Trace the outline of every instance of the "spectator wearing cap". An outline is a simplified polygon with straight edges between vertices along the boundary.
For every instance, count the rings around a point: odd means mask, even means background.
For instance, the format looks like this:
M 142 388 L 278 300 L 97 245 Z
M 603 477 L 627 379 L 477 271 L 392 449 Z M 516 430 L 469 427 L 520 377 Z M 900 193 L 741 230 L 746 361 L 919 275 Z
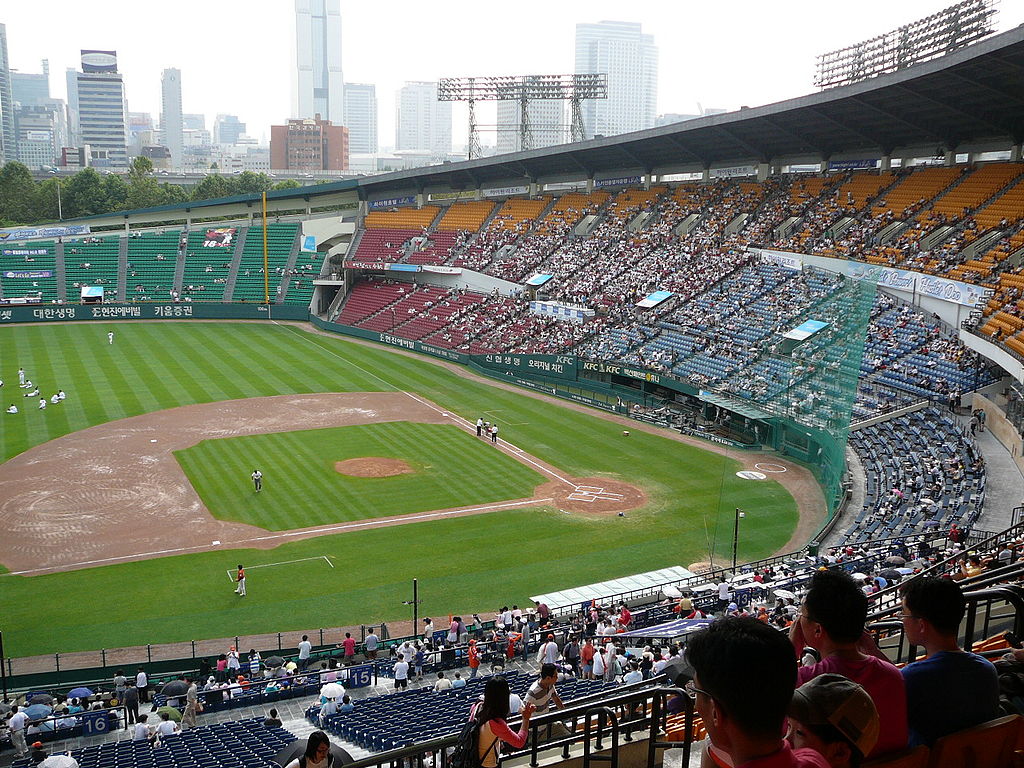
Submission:
M 687 658 L 695 673 L 689 687 L 695 696 L 695 707 L 707 730 L 711 743 L 705 754 L 714 762 L 744 768 L 828 768 L 828 762 L 816 751 L 806 748 L 793 748 L 783 738 L 783 724 L 793 697 L 797 672 L 796 659 L 784 634 L 753 618 L 725 617 L 692 635 L 687 645 Z
M 879 713 L 881 726 L 879 738 L 869 758 L 904 749 L 908 742 L 906 690 L 901 672 L 880 652 L 874 642 L 864 630 L 869 601 L 849 573 L 837 570 L 823 570 L 815 573 L 790 633 L 796 656 L 800 658 L 806 645 L 812 648 L 820 655 L 821 661 L 798 669 L 798 683 L 802 684 L 822 674 L 829 673 L 840 674 L 860 684 L 870 695 Z
M 963 650 L 957 643 L 958 629 L 966 610 L 966 602 L 960 585 L 951 580 L 931 577 L 919 577 L 902 586 L 902 621 L 910 644 L 924 646 L 927 655 L 925 659 L 908 664 L 901 670 L 906 685 L 911 745 L 931 744 L 940 737 L 978 725 L 999 716 L 999 686 L 997 673 L 993 664 L 983 657 Z
M 858 768 L 877 743 L 880 725 L 877 710 L 871 698 L 861 686 L 840 675 L 823 674 L 807 682 L 795 691 L 789 710 L 789 728 L 787 739 L 794 748 L 810 748 L 821 754 L 832 768 Z
M 29 759 L 33 765 L 37 765 L 43 762 L 48 756 L 41 741 L 36 741 L 31 746 L 31 750 L 29 754 Z

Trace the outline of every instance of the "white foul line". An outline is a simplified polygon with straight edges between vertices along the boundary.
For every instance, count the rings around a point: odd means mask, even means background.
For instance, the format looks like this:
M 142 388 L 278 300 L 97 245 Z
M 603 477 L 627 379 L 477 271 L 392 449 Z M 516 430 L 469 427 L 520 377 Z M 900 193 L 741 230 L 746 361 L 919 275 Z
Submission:
M 553 498 L 544 498 L 459 508 L 451 510 L 385 518 L 378 518 L 374 520 L 286 532 L 265 536 L 228 542 L 233 545 L 242 545 L 252 542 L 308 536 L 340 531 L 451 516 L 466 512 L 475 512 L 513 507 L 521 507 L 552 502 Z M 63 564 L 60 569 L 81 567 L 113 562 L 137 559 L 196 551 L 208 551 L 212 549 L 210 545 L 174 548 L 92 560 Z M 56 570 L 56 566 L 8 572 L 12 575 L 23 575 Z

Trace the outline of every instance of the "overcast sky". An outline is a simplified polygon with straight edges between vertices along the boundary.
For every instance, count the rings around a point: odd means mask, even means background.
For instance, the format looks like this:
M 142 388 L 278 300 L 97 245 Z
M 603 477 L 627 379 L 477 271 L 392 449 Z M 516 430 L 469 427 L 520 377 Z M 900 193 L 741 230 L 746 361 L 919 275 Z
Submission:
M 341 1 L 344 80 L 377 84 L 380 146 L 394 144 L 394 93 L 407 80 L 433 80 L 447 76 L 568 73 L 573 71 L 575 23 L 608 20 L 640 22 L 659 48 L 658 113 L 696 113 L 697 106 L 733 109 L 764 104 L 813 92 L 815 56 L 882 33 L 951 5 L 950 0 L 862 0 L 856 3 L 827 0 L 652 0 L 630 3 L 591 0 L 585 3 L 526 0 L 488 4 L 470 0 L 358 2 Z M 238 114 L 254 137 L 269 139 L 269 126 L 289 117 L 291 74 L 294 68 L 294 3 L 290 0 L 179 0 L 168 2 L 128 2 L 124 0 L 3 0 L 0 21 L 6 24 L 11 67 L 26 72 L 40 72 L 42 58 L 50 59 L 51 95 L 65 99 L 65 68 L 78 66 L 80 49 L 116 49 L 130 110 L 160 114 L 160 70 L 172 66 L 182 70 L 184 111 L 206 113 L 210 129 L 216 113 Z M 1024 23 L 1024 0 L 1001 0 L 996 18 L 998 32 Z M 465 110 L 456 105 L 453 128 L 456 145 L 466 140 Z M 494 144 L 494 135 L 482 137 L 485 144 Z

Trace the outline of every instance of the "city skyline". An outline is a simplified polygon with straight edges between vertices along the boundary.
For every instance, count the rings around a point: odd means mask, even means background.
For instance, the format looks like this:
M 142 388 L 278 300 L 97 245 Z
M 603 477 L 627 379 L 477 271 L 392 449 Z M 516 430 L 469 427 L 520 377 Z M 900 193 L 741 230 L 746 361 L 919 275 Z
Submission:
M 612 20 L 639 23 L 659 47 L 657 113 L 696 113 L 700 105 L 738 109 L 811 93 L 816 56 L 930 14 L 949 3 L 907 0 L 893 13 L 893 4 L 867 0 L 852 16 L 801 0 L 767 7 L 749 1 L 703 7 L 658 5 L 622 12 L 621 4 L 599 1 L 567 10 L 529 2 L 514 18 L 502 18 L 500 27 L 480 20 L 471 3 L 456 0 L 446 6 L 444 15 L 422 4 L 397 2 L 385 17 L 375 5 L 341 7 L 343 65 L 347 80 L 375 85 L 379 98 L 378 134 L 382 145 L 390 145 L 395 135 L 394 105 L 387 101 L 408 81 L 432 81 L 444 76 L 573 72 L 576 24 Z M 42 58 L 49 59 L 51 96 L 69 100 L 60 73 L 77 65 L 81 49 L 117 50 L 130 111 L 160 114 L 160 72 L 171 67 L 182 70 L 184 111 L 204 113 L 210 125 L 217 113 L 237 114 L 253 137 L 269 142 L 271 125 L 283 123 L 291 109 L 290 86 L 296 62 L 294 0 L 282 0 L 253 14 L 238 14 L 230 5 L 183 0 L 169 16 L 143 11 L 128 17 L 120 4 L 98 0 L 87 8 L 67 0 L 56 0 L 46 7 L 46 18 L 38 6 L 19 5 L 5 8 L 0 23 L 6 23 L 10 66 L 22 73 L 40 72 Z M 1020 22 L 1024 3 L 1004 1 L 996 18 L 996 30 L 1003 31 Z M 453 142 L 458 149 L 465 140 L 465 106 L 456 104 L 453 110 Z M 197 30 L 227 30 L 225 36 L 204 35 L 202 45 L 182 45 L 189 39 L 199 40 Z M 481 135 L 485 144 L 495 144 L 493 132 Z M 62 19 L 60 26 L 46 23 L 55 16 Z M 159 25 L 159 34 L 149 34 L 149 25 Z M 496 122 L 485 113 L 482 122 Z

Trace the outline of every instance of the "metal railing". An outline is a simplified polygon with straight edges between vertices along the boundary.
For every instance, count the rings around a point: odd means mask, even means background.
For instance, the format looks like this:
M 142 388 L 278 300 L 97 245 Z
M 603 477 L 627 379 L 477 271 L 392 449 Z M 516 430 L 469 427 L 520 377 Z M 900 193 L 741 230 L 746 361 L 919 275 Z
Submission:
M 688 764 L 693 734 L 693 699 L 678 688 L 662 686 L 647 681 L 633 686 L 620 688 L 613 694 L 604 693 L 578 700 L 563 709 L 535 716 L 530 721 L 526 745 L 521 749 L 503 753 L 502 758 L 529 756 L 529 765 L 536 768 L 542 758 L 558 750 L 560 759 L 569 759 L 573 747 L 581 745 L 584 765 L 606 761 L 616 768 L 620 748 L 640 737 L 648 739 L 646 765 L 651 768 L 656 764 L 657 751 L 669 748 L 684 749 L 683 765 Z M 448 768 L 450 753 L 459 738 L 456 732 L 446 736 L 383 752 L 347 764 L 346 768 Z M 667 699 L 678 695 L 683 706 L 683 742 L 667 741 L 668 722 Z M 518 718 L 508 718 L 513 731 L 522 721 Z M 553 735 L 565 729 L 566 735 Z

